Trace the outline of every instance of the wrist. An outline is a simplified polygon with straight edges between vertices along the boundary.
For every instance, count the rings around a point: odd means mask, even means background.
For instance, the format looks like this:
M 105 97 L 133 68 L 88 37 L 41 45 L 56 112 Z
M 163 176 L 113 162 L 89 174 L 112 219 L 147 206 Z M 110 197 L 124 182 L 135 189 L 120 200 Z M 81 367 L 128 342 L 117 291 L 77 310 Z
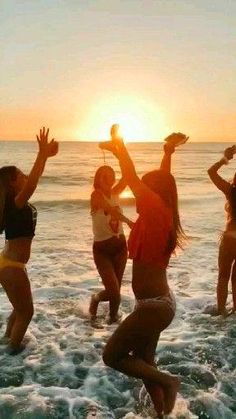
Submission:
M 48 157 L 46 152 L 41 150 L 39 150 L 38 155 L 39 158 L 46 161 Z
M 164 144 L 164 151 L 165 155 L 171 156 L 169 155 L 172 155 L 175 151 L 175 147 L 171 144 L 168 143 Z
M 171 156 L 173 154 L 175 150 L 164 150 L 164 154 L 168 156 Z

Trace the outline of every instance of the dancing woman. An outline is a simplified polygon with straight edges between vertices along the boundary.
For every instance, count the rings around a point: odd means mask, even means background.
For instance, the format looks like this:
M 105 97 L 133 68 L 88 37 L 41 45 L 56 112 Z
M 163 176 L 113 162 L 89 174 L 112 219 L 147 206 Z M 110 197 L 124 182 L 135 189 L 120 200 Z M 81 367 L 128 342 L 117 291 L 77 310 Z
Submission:
M 126 186 L 126 182 L 122 178 L 116 185 L 115 173 L 112 167 L 104 165 L 98 168 L 95 174 L 94 181 L 94 190 L 91 196 L 91 212 L 94 238 L 93 245 L 93 255 L 95 263 L 105 289 L 97 293 L 92 295 L 89 310 L 92 324 L 96 324 L 96 318 L 99 301 L 109 301 L 109 314 L 108 323 L 110 324 L 119 320 L 118 310 L 120 303 L 120 292 L 121 284 L 127 260 L 127 246 L 122 224 L 123 221 L 131 227 L 132 223 L 128 218 L 123 215 L 119 203 L 119 196 Z M 111 127 L 111 135 L 112 139 L 116 138 L 118 124 Z
M 227 315 L 226 305 L 228 294 L 228 284 L 231 277 L 233 301 L 233 307 L 232 311 L 236 312 L 236 172 L 234 176 L 232 183 L 225 180 L 218 174 L 218 170 L 232 159 L 236 151 L 236 146 L 225 148 L 224 157 L 209 168 L 208 173 L 210 178 L 217 188 L 223 192 L 227 201 L 225 207 L 227 214 L 227 220 L 225 230 L 222 235 L 219 249 L 218 264 L 219 270 L 217 288 L 217 307 L 216 314 Z
M 145 174 L 141 179 L 137 176 L 135 168 L 124 144 L 120 141 L 109 145 L 101 143 L 100 147 L 111 150 L 118 159 L 123 176 L 135 196 L 137 209 L 139 216 L 131 231 L 128 243 L 129 255 L 133 261 L 132 288 L 136 299 L 136 306 L 134 310 L 118 327 L 107 343 L 103 356 L 105 364 L 127 375 L 142 379 L 151 398 L 158 415 L 162 417 L 163 412 L 167 414 L 171 412 L 174 406 L 177 392 L 180 384 L 178 377 L 160 371 L 156 368 L 154 360 L 157 343 L 161 332 L 169 326 L 175 314 L 175 299 L 168 285 L 166 271 L 170 257 L 177 246 L 181 246 L 184 235 L 180 222 L 178 210 L 178 200 L 175 180 L 170 172 L 171 166 L 171 155 L 175 152 L 175 147 L 188 139 L 185 135 L 178 133 L 168 137 L 164 149 L 164 156 L 161 163 L 160 169 Z
M 26 332 L 33 315 L 33 304 L 30 284 L 26 269 L 26 265 L 30 257 L 32 240 L 35 234 L 37 214 L 36 208 L 28 202 L 35 190 L 48 158 L 56 155 L 58 151 L 58 144 L 55 140 L 48 141 L 49 130 L 43 128 L 37 138 L 39 149 L 35 162 L 28 176 L 15 166 L 5 166 L 0 169 L 0 228 L 1 234 L 4 230 L 6 240 L 4 249 L 0 255 L 0 282 L 6 293 L 13 307 L 13 310 L 8 321 L 4 339 L 8 343 L 7 352 L 13 356 L 21 351 L 26 347 L 22 344 L 22 340 Z

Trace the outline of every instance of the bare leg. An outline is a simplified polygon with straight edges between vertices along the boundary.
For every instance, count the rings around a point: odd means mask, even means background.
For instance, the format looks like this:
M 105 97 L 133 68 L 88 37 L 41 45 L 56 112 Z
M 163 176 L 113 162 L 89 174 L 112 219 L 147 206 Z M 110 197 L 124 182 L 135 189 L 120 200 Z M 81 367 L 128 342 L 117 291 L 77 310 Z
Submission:
M 168 326 L 173 318 L 173 314 L 168 307 L 154 303 L 150 303 L 139 308 L 129 315 L 116 330 L 109 340 L 104 350 L 103 359 L 107 365 L 127 375 L 142 379 L 144 383 L 149 383 L 158 384 L 164 388 L 166 405 L 165 408 L 166 412 L 170 412 L 173 408 L 179 384 L 179 380 L 177 377 L 161 372 L 140 356 L 141 351 L 146 349 L 147 345 L 153 340 L 153 335 L 156 335 L 156 342 L 158 334 Z
M 13 326 L 16 318 L 16 312 L 13 308 L 13 310 L 10 316 L 9 316 L 6 330 L 5 335 L 6 338 L 10 338 L 12 329 Z
M 226 305 L 228 294 L 228 285 L 230 277 L 232 265 L 234 259 L 230 250 L 230 248 L 227 244 L 227 239 L 223 238 L 220 245 L 219 252 L 218 263 L 219 269 L 219 273 L 217 287 L 217 305 L 219 314 L 226 314 Z
M 116 255 L 115 256 L 113 260 L 113 264 L 116 276 L 117 276 L 118 281 L 120 288 L 123 277 L 127 261 L 127 248 L 125 245 L 122 251 L 121 251 Z
M 116 321 L 116 318 L 118 311 L 120 303 L 120 289 L 119 285 L 118 280 L 114 271 L 114 270 L 113 266 L 111 269 L 104 271 L 99 275 L 101 275 L 103 284 L 108 295 L 109 301 L 109 313 L 111 321 Z
M 143 380 L 146 389 L 149 394 L 152 401 L 155 409 L 159 418 L 163 418 L 164 406 L 164 392 L 162 387 L 158 384 L 147 380 Z M 155 353 L 158 341 L 160 334 L 158 333 L 153 336 L 146 348 L 142 345 L 135 350 L 135 355 L 145 360 L 149 364 L 155 366 Z
M 233 302 L 233 310 L 235 313 L 236 309 L 236 260 L 234 260 L 234 263 L 231 275 L 232 292 Z
M 110 318 L 115 319 L 117 314 L 120 302 L 120 293 L 118 281 L 114 273 L 114 269 L 110 269 L 112 270 L 100 272 L 102 279 L 103 284 L 106 289 L 92 296 L 91 299 L 89 311 L 92 316 L 96 317 L 98 305 L 100 301 L 110 301 Z
M 19 352 L 21 348 L 21 343 L 33 315 L 33 309 L 32 296 L 31 292 L 29 279 L 25 270 L 19 268 L 7 267 L 2 270 L 0 274 L 0 281 L 14 309 L 15 317 L 10 319 L 9 329 L 7 329 L 10 333 L 9 353 L 15 354 Z
M 105 290 L 102 291 L 92 296 L 89 311 L 92 317 L 94 318 L 96 317 L 98 305 L 100 301 L 109 301 L 110 305 L 110 315 L 111 319 L 116 318 L 120 302 L 120 289 L 117 277 L 115 273 L 112 261 L 109 257 L 105 255 L 101 252 L 95 252 L 94 257 L 95 263 L 102 280 Z

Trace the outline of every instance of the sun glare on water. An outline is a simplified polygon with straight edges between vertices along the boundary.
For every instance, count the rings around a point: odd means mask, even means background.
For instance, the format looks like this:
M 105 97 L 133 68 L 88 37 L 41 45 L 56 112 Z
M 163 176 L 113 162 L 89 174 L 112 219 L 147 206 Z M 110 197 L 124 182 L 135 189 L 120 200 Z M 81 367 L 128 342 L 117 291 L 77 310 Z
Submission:
M 108 98 L 96 103 L 91 109 L 86 119 L 80 123 L 79 137 L 88 140 L 97 140 L 107 139 L 109 136 L 109 131 L 112 124 L 116 123 L 120 125 L 120 131 L 126 142 L 137 141 L 160 140 L 169 132 L 165 124 L 164 117 L 162 113 L 157 106 L 141 98 L 129 96 L 117 96 Z

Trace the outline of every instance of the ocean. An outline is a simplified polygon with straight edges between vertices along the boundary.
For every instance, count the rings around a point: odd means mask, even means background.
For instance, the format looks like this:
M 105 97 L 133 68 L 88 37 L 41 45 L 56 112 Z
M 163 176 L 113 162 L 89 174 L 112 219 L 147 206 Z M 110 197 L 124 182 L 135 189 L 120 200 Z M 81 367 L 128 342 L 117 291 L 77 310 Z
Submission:
M 29 341 L 25 351 L 14 357 L 5 354 L 0 346 L 0 419 L 81 419 L 85 418 L 114 419 L 155 418 L 154 412 L 140 380 L 129 378 L 105 366 L 102 360 L 102 348 L 117 325 L 104 325 L 104 329 L 92 329 L 88 319 L 88 306 L 91 293 L 102 288 L 92 257 L 92 233 L 89 200 L 95 171 L 103 162 L 103 155 L 95 143 L 61 142 L 58 156 L 49 160 L 37 190 L 30 201 L 38 208 L 38 220 L 36 234 L 32 248 L 32 255 L 27 267 L 32 287 L 35 309 L 35 313 L 27 334 Z M 207 174 L 208 167 L 220 158 L 226 145 L 222 143 L 190 143 L 178 149 L 173 158 L 172 171 L 176 178 L 179 196 L 179 205 L 182 224 L 189 238 L 184 249 L 171 259 L 168 271 L 169 283 L 175 294 L 177 302 L 177 312 L 174 320 L 168 329 L 161 334 L 156 355 L 160 368 L 180 376 L 182 382 L 175 407 L 169 418 L 188 419 L 236 419 L 236 314 L 227 318 L 213 317 L 204 313 L 205 307 L 215 302 L 215 290 L 218 272 L 217 261 L 219 238 L 225 224 L 224 197 L 210 181 Z M 33 163 L 37 149 L 37 142 L 2 142 L 0 144 L 0 166 L 14 164 L 27 173 Z M 158 167 L 161 159 L 161 143 L 137 143 L 127 145 L 139 174 Z M 133 310 L 134 299 L 131 287 L 131 261 L 128 261 L 123 281 L 121 309 L 124 317 Z M 3 291 L 0 287 L 0 328 L 3 336 L 6 319 L 12 309 Z M 135 209 L 128 189 L 121 200 L 125 214 L 135 221 Z M 226 179 L 232 178 L 236 167 L 235 160 L 220 170 Z M 110 154 L 105 153 L 106 163 L 115 167 L 118 179 L 120 172 L 116 161 Z M 104 319 L 108 309 L 107 304 L 100 305 L 99 314 Z M 230 291 L 229 306 L 233 300 Z M 0 237 L 2 247 L 4 243 L 4 237 Z

